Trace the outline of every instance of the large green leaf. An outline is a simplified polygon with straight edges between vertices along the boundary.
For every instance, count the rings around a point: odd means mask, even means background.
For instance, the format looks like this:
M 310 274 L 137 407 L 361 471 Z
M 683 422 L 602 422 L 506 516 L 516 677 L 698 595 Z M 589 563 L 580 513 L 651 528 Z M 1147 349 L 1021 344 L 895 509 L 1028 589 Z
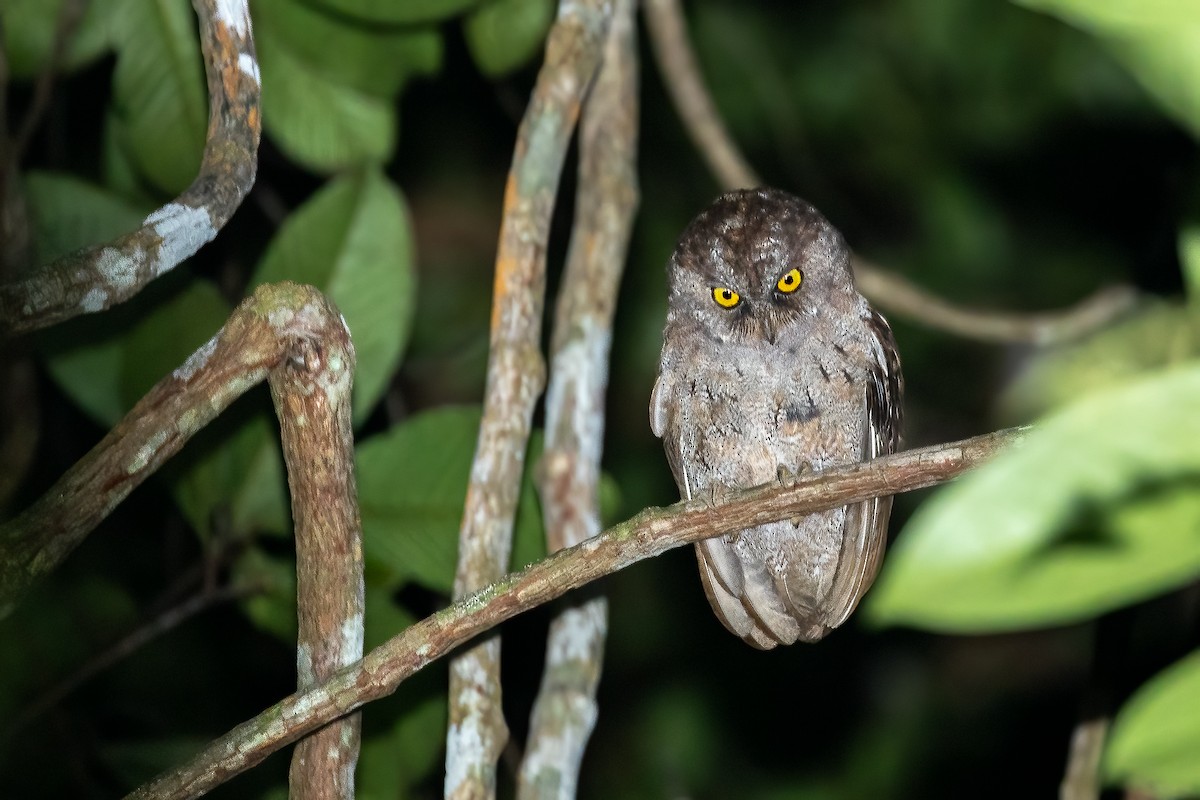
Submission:
M 394 101 L 341 83 L 332 76 L 323 62 L 311 60 L 312 54 L 298 49 L 269 23 L 256 27 L 256 46 L 261 68 L 263 87 L 263 115 L 266 132 L 290 158 L 313 170 L 329 172 L 369 163 L 381 163 L 390 157 L 396 141 L 397 121 Z
M 5 0 L 1 8 L 3 42 L 11 76 L 17 78 L 31 78 L 48 68 L 57 33 L 60 29 L 60 11 L 66 0 Z M 57 67 L 61 71 L 71 71 L 85 65 L 101 55 L 110 44 L 110 23 L 117 0 L 91 0 L 86 5 L 83 15 L 68 42 L 62 58 Z
M 448 708 L 445 694 L 422 697 L 414 708 L 406 709 L 391 729 L 378 735 L 364 737 L 357 777 L 356 800 L 402 800 L 414 796 L 412 788 L 432 771 L 444 745 Z
M 467 16 L 464 22 L 464 33 L 473 58 L 483 73 L 493 76 L 502 76 L 522 66 L 539 52 L 554 16 L 554 0 L 490 0 Z
M 207 122 L 206 93 L 196 17 L 185 0 L 121 0 L 113 15 L 113 42 L 118 54 L 113 80 L 116 139 L 144 177 L 167 194 L 178 194 L 196 177 L 203 152 Z
M 415 304 L 414 249 L 407 208 L 400 191 L 377 170 L 371 169 L 334 179 L 287 219 L 269 246 L 255 274 L 253 284 L 291 280 L 315 285 L 333 299 L 349 324 L 357 357 L 353 404 L 356 421 L 361 421 L 386 389 L 409 337 Z
M 254 0 L 251 4 L 256 34 L 276 40 L 291 54 L 330 81 L 368 95 L 389 98 L 398 92 L 412 76 L 434 73 L 440 66 L 442 54 L 442 36 L 436 27 L 382 27 L 378 24 L 355 21 L 346 17 L 327 13 L 319 7 L 294 0 Z
M 1164 108 L 1200 138 L 1200 6 L 1190 0 L 1063 0 L 1015 0 L 1020 4 L 1053 14 L 1098 36 Z
M 38 262 L 45 263 L 80 248 L 109 240 L 139 227 L 149 210 L 137 208 L 115 193 L 69 174 L 37 171 L 31 171 L 24 176 L 24 190 L 32 225 L 32 235 Z
M 1101 393 L 1067 407 L 1038 424 L 1021 446 L 1008 450 L 952 486 L 943 489 L 920 509 L 899 537 L 865 609 L 870 618 L 880 622 L 959 632 L 1003 630 L 1081 620 L 1167 590 L 1200 576 L 1200 413 L 1200 365 L 1195 362 Z
M 1105 773 L 1110 782 L 1146 790 L 1154 797 L 1200 796 L 1200 696 L 1200 651 L 1184 659 L 1143 686 L 1120 710 L 1114 722 L 1105 757 Z
M 480 0 L 404 0 L 400 2 L 393 0 L 311 0 L 314 4 L 330 11 L 364 22 L 388 25 L 411 25 L 417 23 L 436 22 L 457 15 L 476 4 Z
M 68 175 L 44 172 L 31 172 L 26 176 L 24 188 L 30 215 L 34 250 L 39 262 L 47 262 L 82 247 L 107 240 L 139 226 L 145 214 L 127 203 L 114 193 Z M 53 329 L 38 337 L 43 350 L 53 353 L 46 365 L 52 375 L 87 413 L 106 426 L 114 424 L 128 409 L 120 389 L 122 353 L 112 319 L 84 318 L 72 322 L 66 329 Z
M 1190 304 L 1200 309 L 1200 225 L 1191 225 L 1183 230 L 1180 234 L 1178 248 L 1185 288 Z
M 1034 355 L 1017 378 L 1003 393 L 1000 402 L 1003 416 L 1009 420 L 1022 422 L 1075 399 L 1090 396 L 1129 379 L 1200 357 L 1200 311 L 1174 302 L 1161 301 L 1147 304 L 1135 315 L 1082 341 L 1047 350 Z
M 459 529 L 480 420 L 478 407 L 442 408 L 420 414 L 387 432 L 364 441 L 357 449 L 358 484 L 368 566 L 390 575 L 392 581 L 414 580 L 428 588 L 447 593 L 453 588 Z M 531 444 L 514 533 L 512 565 L 522 566 L 540 557 L 545 551 L 540 512 L 528 467 L 535 463 L 540 449 L 539 436 Z

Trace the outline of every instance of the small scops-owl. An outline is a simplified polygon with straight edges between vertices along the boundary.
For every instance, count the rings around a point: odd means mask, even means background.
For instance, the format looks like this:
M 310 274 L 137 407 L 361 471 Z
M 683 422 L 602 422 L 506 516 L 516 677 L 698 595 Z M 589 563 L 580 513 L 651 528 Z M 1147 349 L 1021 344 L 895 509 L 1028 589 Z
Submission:
M 668 263 L 669 301 L 659 373 L 650 404 L 651 428 L 662 440 L 683 499 L 717 499 L 730 490 L 764 485 L 783 476 L 861 461 L 896 450 L 901 416 L 902 375 L 891 329 L 854 286 L 848 249 L 838 231 L 809 203 L 779 190 L 758 189 L 726 193 L 689 223 Z M 887 497 L 719 536 L 696 544 L 702 583 L 716 614 L 730 631 L 762 650 L 800 640 L 814 643 L 847 619 L 877 574 L 885 547 L 891 497 Z

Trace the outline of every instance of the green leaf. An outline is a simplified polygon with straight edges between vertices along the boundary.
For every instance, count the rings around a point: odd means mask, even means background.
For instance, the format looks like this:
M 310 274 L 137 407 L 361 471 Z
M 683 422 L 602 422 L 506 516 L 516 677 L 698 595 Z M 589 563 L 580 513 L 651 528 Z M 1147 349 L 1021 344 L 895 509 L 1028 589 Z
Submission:
M 386 587 L 376 584 L 368 576 L 365 587 L 364 636 L 364 651 L 368 652 L 411 626 L 416 620 L 408 611 L 397 604 Z
M 418 23 L 437 22 L 457 15 L 475 5 L 480 0 L 404 0 L 400 2 L 393 0 L 313 0 L 313 4 L 331 11 L 364 22 L 388 25 L 410 25 Z
M 231 309 L 211 282 L 200 278 L 188 282 L 183 290 L 161 300 L 142 316 L 138 323 L 123 340 L 123 353 L 120 386 L 124 406 L 129 409 L 155 384 L 181 366 L 193 352 L 206 343 L 225 323 Z
M 1200 449 L 1194 445 L 1200 438 L 1200 365 L 1193 363 L 1093 395 L 1050 416 L 1036 426 L 1021 446 L 1008 450 L 927 501 L 901 533 L 865 610 L 874 621 L 956 632 L 996 631 L 1077 621 L 1152 596 L 1194 579 L 1200 572 Z
M 406 204 L 399 190 L 378 171 L 373 169 L 333 179 L 287 219 L 269 246 L 255 274 L 253 285 L 285 280 L 312 284 L 332 297 L 350 328 L 357 357 L 353 402 L 355 421 L 361 422 L 383 394 L 397 366 L 410 333 L 415 305 L 414 248 Z
M 412 788 L 432 771 L 444 745 L 448 706 L 445 694 L 423 697 L 414 707 L 405 711 L 393 727 L 381 735 L 370 736 L 364 739 L 357 777 L 357 800 L 393 800 L 410 797 Z
M 552 0 L 488 0 L 464 19 L 465 37 L 472 56 L 482 72 L 493 77 L 503 76 L 522 66 L 539 52 L 554 17 L 554 4 Z
M 68 174 L 51 172 L 31 171 L 24 177 L 24 190 L 32 225 L 33 241 L 38 263 L 46 263 L 80 248 L 109 240 L 139 227 L 150 209 L 138 209 L 115 193 Z
M 249 548 L 240 555 L 232 569 L 232 580 L 235 585 L 253 587 L 259 590 L 246 597 L 240 604 L 243 611 L 255 626 L 289 644 L 295 644 L 297 636 L 297 601 L 296 566 L 294 558 L 273 556 L 258 548 Z
M 437 72 L 442 56 L 442 37 L 437 27 L 382 27 L 375 23 L 361 22 L 294 0 L 252 0 L 252 10 L 256 35 L 275 39 L 295 57 L 333 83 L 386 100 L 399 92 L 411 77 Z
M 24 187 L 32 225 L 33 246 L 40 262 L 45 263 L 87 245 L 105 241 L 139 226 L 145 214 L 126 203 L 116 194 L 71 176 L 46 172 L 31 172 L 26 178 Z M 45 365 L 53 377 L 85 412 L 106 426 L 113 425 L 128 409 L 120 390 L 121 347 L 112 323 L 114 317 L 130 315 L 125 311 L 103 319 L 90 315 L 38 335 L 39 346 L 43 353 L 50 353 Z
M 5 677 L 0 683 L 0 715 L 9 722 L 39 694 L 58 681 L 77 673 L 81 664 L 86 663 L 137 624 L 139 617 L 138 605 L 120 584 L 100 575 L 78 575 L 71 581 L 53 581 L 40 587 L 5 620 L 3 629 L 6 645 L 0 648 L 0 673 Z
M 207 122 L 206 93 L 196 18 L 188 4 L 177 0 L 118 0 L 120 7 L 113 11 L 113 37 L 118 56 L 114 77 L 114 126 L 119 144 L 145 178 L 167 194 L 178 194 L 196 177 L 203 152 Z
M 1098 36 L 1163 108 L 1191 131 L 1194 136 L 1200 137 L 1200 7 L 1190 0 L 1108 0 L 1102 3 L 1091 0 L 1016 0 L 1019 4 L 1055 15 Z
M 5 0 L 0 14 L 3 18 L 2 34 L 5 54 L 12 77 L 20 79 L 32 78 L 47 69 L 60 25 L 60 10 L 64 3 L 47 0 Z M 91 62 L 103 54 L 110 44 L 109 22 L 112 18 L 116 0 L 89 0 L 83 15 L 70 38 L 58 68 L 61 72 L 71 72 Z
M 1180 234 L 1178 247 L 1183 276 L 1185 292 L 1192 306 L 1200 309 L 1200 225 L 1193 225 L 1184 229 Z
M 263 117 L 266 131 L 289 158 L 315 171 L 332 172 L 364 164 L 381 163 L 389 158 L 395 145 L 397 126 L 395 103 L 391 98 L 379 97 L 337 82 L 326 71 L 323 64 L 310 61 L 268 24 L 256 29 L 256 44 L 263 84 Z
M 447 595 L 452 589 L 456 565 L 458 537 L 470 468 L 474 455 L 480 418 L 478 407 L 443 408 L 419 414 L 384 434 L 367 439 L 357 448 L 357 473 L 364 534 L 364 549 L 369 568 L 377 569 L 396 583 L 409 579 Z M 539 557 L 545 546 L 535 542 L 542 537 L 542 522 L 528 466 L 535 463 L 541 446 L 534 441 L 529 451 L 514 535 L 513 565 L 521 566 Z
M 1008 421 L 1026 421 L 1048 410 L 1082 397 L 1089 396 L 1136 377 L 1193 359 L 1200 356 L 1200 313 L 1174 302 L 1149 303 L 1135 315 L 1080 342 L 1043 351 L 1033 357 L 1013 383 L 1005 389 L 1000 401 L 1002 416 Z
M 1145 790 L 1156 797 L 1200 796 L 1200 760 L 1196 756 L 1200 749 L 1200 652 L 1195 652 L 1145 684 L 1120 710 L 1114 721 L 1105 756 L 1104 771 L 1109 782 Z

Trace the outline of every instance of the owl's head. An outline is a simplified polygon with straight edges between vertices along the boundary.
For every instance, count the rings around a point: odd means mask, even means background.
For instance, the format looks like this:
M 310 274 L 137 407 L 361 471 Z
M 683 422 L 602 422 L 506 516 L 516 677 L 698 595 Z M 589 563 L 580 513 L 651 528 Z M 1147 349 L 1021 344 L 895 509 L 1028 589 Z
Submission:
M 726 193 L 698 215 L 683 232 L 668 265 L 670 288 L 669 319 L 682 323 L 686 317 L 716 340 L 765 340 L 773 344 L 782 336 L 798 333 L 803 336 L 816 320 L 851 313 L 859 299 L 849 267 L 849 252 L 839 232 L 815 209 L 803 200 L 780 190 L 762 188 Z

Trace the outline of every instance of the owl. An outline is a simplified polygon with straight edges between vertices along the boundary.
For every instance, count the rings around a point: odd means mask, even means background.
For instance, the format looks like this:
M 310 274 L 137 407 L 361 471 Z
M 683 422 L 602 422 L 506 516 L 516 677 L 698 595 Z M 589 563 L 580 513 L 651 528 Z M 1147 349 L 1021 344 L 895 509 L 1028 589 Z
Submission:
M 895 343 L 889 325 L 854 287 L 848 249 L 839 232 L 810 204 L 781 190 L 759 189 L 726 193 L 696 217 L 684 231 L 668 264 L 669 300 L 659 372 L 650 403 L 651 429 L 661 440 L 683 499 L 719 499 L 723 493 L 894 452 L 899 436 L 903 382 Z M 757 648 L 818 640 L 847 619 L 877 575 L 885 548 L 890 496 L 723 535 L 696 544 L 701 580 L 715 613 L 730 631 Z

